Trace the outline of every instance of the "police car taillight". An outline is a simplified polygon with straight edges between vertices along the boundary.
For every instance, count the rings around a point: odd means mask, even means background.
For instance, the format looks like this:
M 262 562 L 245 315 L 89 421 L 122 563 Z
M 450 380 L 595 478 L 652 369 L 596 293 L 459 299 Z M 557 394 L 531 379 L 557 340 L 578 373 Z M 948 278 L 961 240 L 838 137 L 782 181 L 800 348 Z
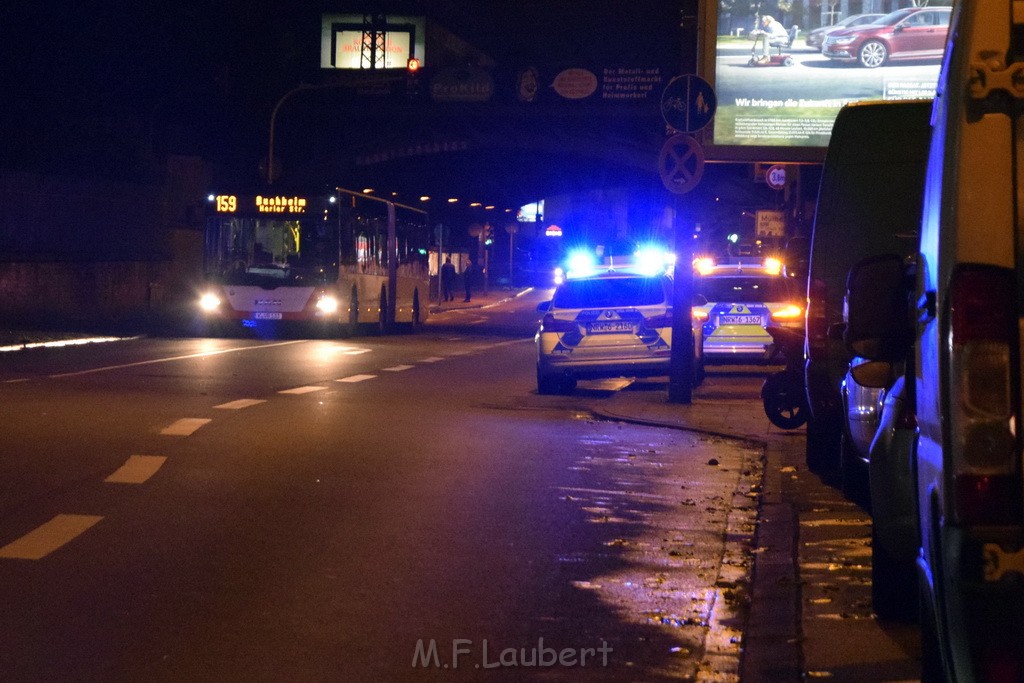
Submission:
M 784 308 L 771 312 L 771 319 L 778 321 L 794 321 L 799 319 L 804 313 L 803 309 L 799 306 L 791 304 L 784 307 Z
M 954 506 L 958 520 L 967 524 L 1006 524 L 1021 522 L 1021 478 L 1016 429 L 1019 419 L 1019 401 L 1015 399 L 1012 380 L 1017 362 L 1014 352 L 1017 342 L 1016 288 L 1012 272 L 1001 268 L 978 267 L 961 269 L 952 276 L 949 294 L 950 331 L 949 335 L 950 417 L 951 458 L 954 484 Z
M 542 320 L 542 332 L 564 333 L 574 330 L 577 326 L 575 322 L 570 320 L 563 320 L 555 318 L 553 314 L 547 313 Z

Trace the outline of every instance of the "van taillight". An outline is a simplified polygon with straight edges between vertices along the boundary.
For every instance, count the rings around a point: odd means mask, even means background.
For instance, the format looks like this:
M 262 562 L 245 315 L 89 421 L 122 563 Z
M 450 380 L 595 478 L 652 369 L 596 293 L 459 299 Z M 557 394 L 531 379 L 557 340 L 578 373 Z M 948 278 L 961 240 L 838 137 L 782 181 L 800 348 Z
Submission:
M 542 320 L 542 329 L 544 332 L 563 333 L 569 332 L 577 329 L 577 324 L 571 320 L 563 320 L 555 318 L 553 314 L 547 313 Z
M 813 279 L 809 282 L 805 327 L 806 325 L 807 354 L 809 360 L 822 361 L 827 359 L 828 335 L 828 323 L 826 315 L 825 299 L 827 291 L 825 281 L 821 279 Z
M 955 510 L 960 521 L 967 524 L 1007 524 L 1021 522 L 1021 489 L 1016 427 L 1019 417 L 1019 403 L 1014 396 L 1012 381 L 1015 364 L 1014 351 L 1017 341 L 1016 289 L 1012 272 L 1004 269 L 979 267 L 960 269 L 952 277 L 949 295 L 949 316 L 951 461 L 954 480 Z

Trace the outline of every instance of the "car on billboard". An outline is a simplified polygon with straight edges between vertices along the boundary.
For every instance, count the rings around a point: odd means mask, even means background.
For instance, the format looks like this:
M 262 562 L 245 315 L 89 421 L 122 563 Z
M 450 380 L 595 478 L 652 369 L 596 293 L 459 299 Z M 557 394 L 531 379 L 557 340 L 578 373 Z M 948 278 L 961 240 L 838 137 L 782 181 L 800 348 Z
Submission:
M 877 68 L 892 61 L 942 59 L 951 13 L 951 7 L 913 7 L 894 11 L 870 24 L 838 30 L 829 34 L 823 43 L 822 54 L 832 60 L 858 63 L 865 68 Z
M 836 31 L 846 28 L 870 24 L 885 15 L 878 13 L 862 13 L 848 16 L 829 26 L 824 26 L 810 30 L 805 37 L 805 44 L 810 48 L 821 50 L 825 39 L 828 35 Z

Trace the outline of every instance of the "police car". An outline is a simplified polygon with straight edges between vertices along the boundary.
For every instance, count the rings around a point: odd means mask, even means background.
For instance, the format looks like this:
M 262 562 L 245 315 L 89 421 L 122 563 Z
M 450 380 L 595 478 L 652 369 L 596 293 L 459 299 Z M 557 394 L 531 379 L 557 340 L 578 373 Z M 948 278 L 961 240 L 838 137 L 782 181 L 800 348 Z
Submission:
M 783 275 L 781 262 L 772 258 L 752 260 L 732 259 L 723 263 L 715 263 L 707 259 L 695 260 L 694 290 L 704 296 L 708 303 L 693 309 L 694 323 L 702 325 L 703 361 L 707 363 L 767 362 L 774 355 L 773 339 L 766 329 L 769 325 L 802 329 L 804 312 L 799 291 L 794 281 Z
M 574 389 L 577 379 L 594 378 L 655 376 L 668 374 L 672 340 L 672 282 L 669 272 L 671 257 L 653 253 L 639 256 L 623 266 L 587 264 L 570 266 L 551 298 L 537 307 L 544 315 L 535 338 L 537 350 L 537 389 L 540 394 L 566 393 Z M 699 358 L 699 344 L 694 345 Z

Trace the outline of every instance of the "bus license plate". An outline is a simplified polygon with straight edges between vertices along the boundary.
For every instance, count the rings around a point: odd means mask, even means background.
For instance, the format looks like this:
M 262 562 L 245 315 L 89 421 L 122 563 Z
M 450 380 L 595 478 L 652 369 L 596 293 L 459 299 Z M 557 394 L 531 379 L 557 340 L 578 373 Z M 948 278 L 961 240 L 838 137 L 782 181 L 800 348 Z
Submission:
M 721 315 L 719 318 L 719 324 L 726 325 L 761 325 L 761 316 L 755 315 Z
M 633 328 L 633 323 L 625 321 L 614 321 L 610 322 L 599 322 L 591 323 L 588 328 L 589 332 L 596 333 L 632 332 Z
M 262 311 L 258 311 L 253 313 L 253 318 L 259 320 L 282 320 L 282 313 L 273 311 L 267 312 Z

